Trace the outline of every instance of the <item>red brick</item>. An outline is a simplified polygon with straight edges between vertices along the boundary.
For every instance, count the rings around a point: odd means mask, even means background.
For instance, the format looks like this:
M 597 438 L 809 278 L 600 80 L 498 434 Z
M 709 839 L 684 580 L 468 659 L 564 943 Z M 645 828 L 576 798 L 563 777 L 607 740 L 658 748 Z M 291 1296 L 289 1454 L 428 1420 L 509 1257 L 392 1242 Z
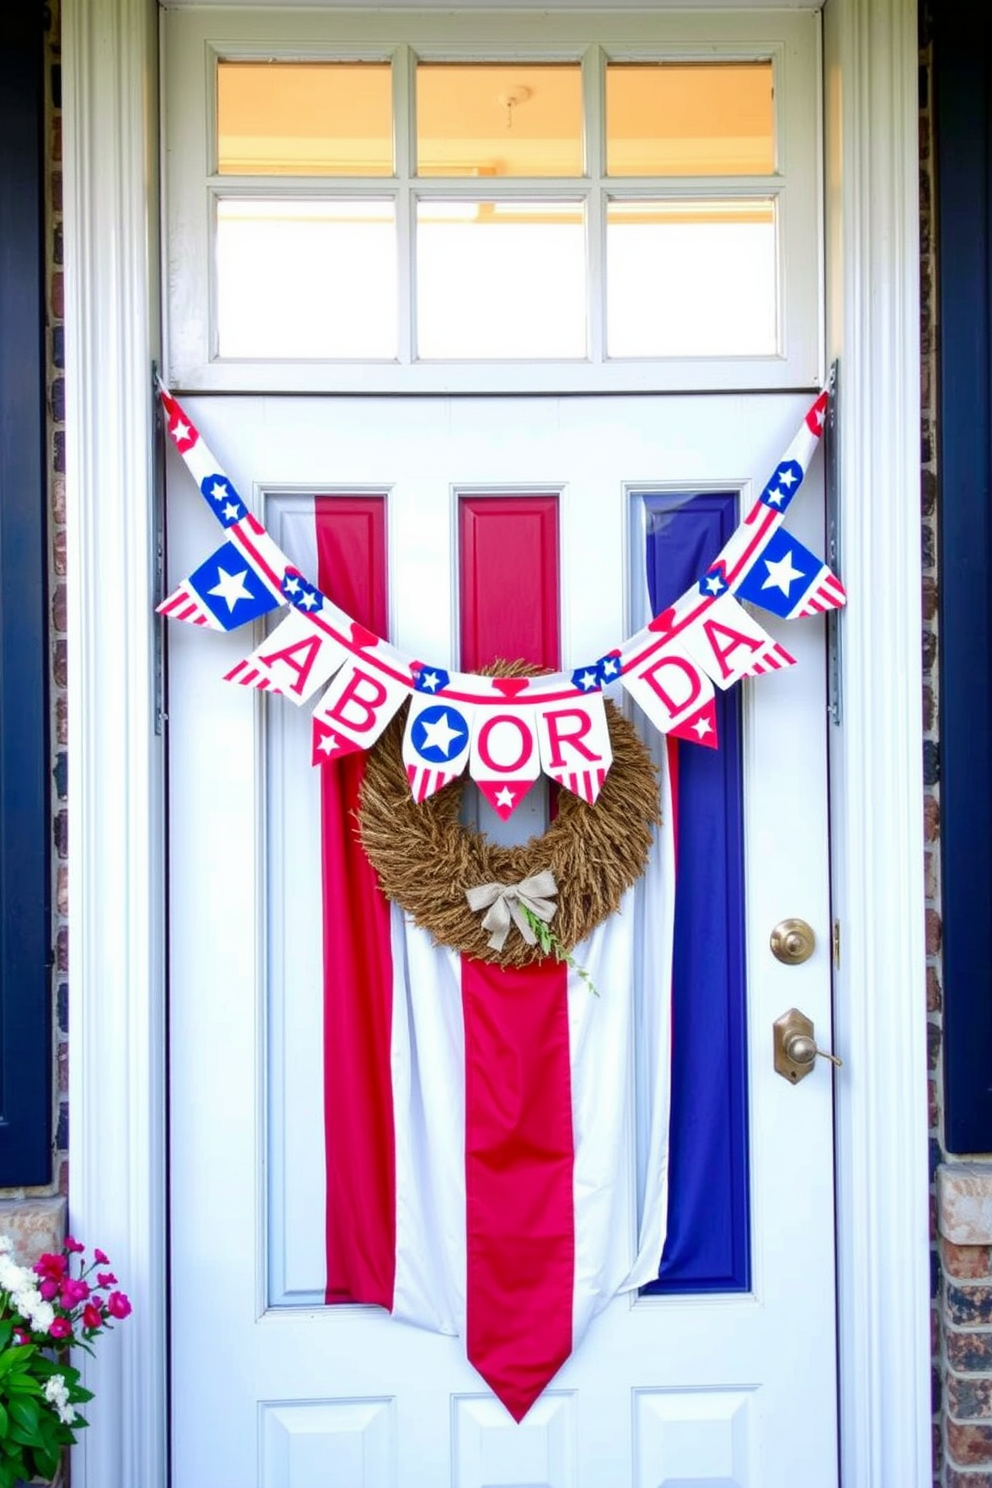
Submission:
M 923 615 L 925 620 L 931 620 L 936 616 L 938 607 L 938 587 L 936 579 L 932 576 L 924 576 L 922 583 L 922 599 Z
M 57 524 L 64 524 L 66 520 L 65 487 L 66 483 L 64 474 L 55 474 L 52 479 L 51 486 L 52 508 L 52 519 Z
M 992 1334 L 987 1331 L 976 1332 L 960 1330 L 949 1326 L 946 1331 L 945 1344 L 948 1363 L 951 1367 L 961 1372 L 978 1373 L 992 1373 Z
M 944 1481 L 944 1488 L 992 1488 L 992 1474 L 986 1473 L 959 1472 L 949 1463 Z
M 940 1058 L 942 1043 L 942 1028 L 940 1023 L 932 1021 L 927 1024 L 928 1069 L 932 1072 L 937 1068 Z
M 924 884 L 924 896 L 926 901 L 936 901 L 939 897 L 939 857 L 936 850 L 927 850 L 924 856 L 925 879 Z
M 956 1245 L 946 1239 L 942 1239 L 940 1248 L 944 1270 L 949 1276 L 966 1279 L 982 1279 L 992 1275 L 992 1245 Z
M 946 1380 L 948 1413 L 958 1421 L 979 1420 L 984 1421 L 992 1419 L 992 1377 L 969 1377 L 949 1373 Z
M 940 915 L 936 909 L 926 909 L 926 954 L 931 955 L 937 954 L 940 950 L 942 937 L 942 923 Z
M 57 271 L 52 274 L 51 283 L 51 305 L 52 315 L 57 319 L 64 319 L 64 277 L 62 271 Z
M 55 587 L 52 599 L 52 623 L 56 632 L 65 633 L 67 626 L 67 585 L 59 582 Z
M 66 540 L 66 531 L 63 526 L 55 530 L 53 541 L 53 565 L 55 574 L 60 577 L 65 576 L 66 572 L 67 545 Z
M 56 735 L 58 744 L 65 746 L 68 742 L 68 700 L 66 695 L 62 693 L 56 697 L 55 703 L 56 719 Z
M 60 116 L 56 115 L 52 120 L 50 158 L 54 162 L 60 162 L 62 158 L 62 125 Z
M 68 916 L 68 865 L 63 862 L 58 864 L 57 880 L 56 903 L 57 913 L 63 917 Z
M 67 687 L 67 642 L 63 639 L 56 639 L 53 645 L 53 678 L 57 687 L 63 688 Z
M 936 967 L 932 966 L 927 968 L 927 1011 L 932 1012 L 939 1012 L 942 1007 L 942 994 L 939 974 Z
M 929 843 L 933 843 L 938 840 L 940 829 L 940 806 L 939 801 L 934 795 L 927 795 L 924 800 L 924 830 L 925 840 Z
M 948 1419 L 946 1436 L 948 1455 L 958 1466 L 983 1466 L 992 1463 L 992 1427 L 974 1424 L 962 1424 Z
M 935 705 L 933 688 L 928 684 L 923 687 L 922 700 L 922 725 L 924 733 L 929 733 L 934 728 L 935 710 Z
M 928 1122 L 931 1132 L 937 1131 L 940 1121 L 940 1109 L 935 1078 L 929 1078 L 928 1083 Z
M 61 213 L 63 205 L 63 181 L 61 171 L 52 171 L 50 181 L 50 203 L 53 213 Z M 63 311 L 59 310 L 57 314 L 61 317 Z

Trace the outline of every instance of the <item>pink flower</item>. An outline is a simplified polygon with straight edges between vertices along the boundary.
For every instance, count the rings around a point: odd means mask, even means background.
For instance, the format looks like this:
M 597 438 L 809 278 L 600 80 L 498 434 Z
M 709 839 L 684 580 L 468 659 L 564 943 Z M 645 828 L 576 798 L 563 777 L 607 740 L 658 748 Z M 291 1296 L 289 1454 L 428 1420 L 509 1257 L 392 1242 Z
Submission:
M 65 1317 L 56 1317 L 49 1329 L 49 1336 L 58 1339 L 63 1339 L 72 1335 L 72 1328 L 70 1323 Z
M 70 1309 L 81 1301 L 85 1301 L 90 1295 L 90 1286 L 86 1281 L 66 1276 L 61 1286 L 60 1301 L 63 1307 Z
M 64 1248 L 67 1253 L 83 1253 L 86 1248 L 71 1235 L 66 1235 L 64 1243 Z
M 132 1309 L 130 1302 L 126 1295 L 119 1291 L 112 1291 L 107 1300 L 107 1310 L 111 1316 L 117 1319 L 124 1319 L 131 1313 Z
M 49 1278 L 42 1281 L 39 1286 L 39 1290 L 42 1297 L 47 1301 L 51 1301 L 58 1295 L 59 1289 L 59 1284 L 53 1279 Z
M 99 1248 L 95 1248 L 94 1253 L 94 1259 L 97 1264 L 104 1265 L 109 1265 L 109 1258 L 104 1251 Z
M 98 1273 L 97 1280 L 97 1286 L 105 1288 L 112 1287 L 117 1284 L 117 1278 L 113 1272 L 104 1272 Z
M 65 1256 L 46 1253 L 41 1255 L 34 1267 L 35 1274 L 45 1279 L 52 1279 L 60 1284 L 62 1278 L 67 1272 L 67 1261 Z
M 103 1323 L 103 1313 L 101 1304 L 89 1301 L 83 1309 L 83 1323 L 85 1328 L 95 1330 L 100 1328 Z
M 15 1327 L 12 1336 L 12 1340 L 15 1346 L 21 1346 L 30 1343 L 30 1334 L 20 1327 Z

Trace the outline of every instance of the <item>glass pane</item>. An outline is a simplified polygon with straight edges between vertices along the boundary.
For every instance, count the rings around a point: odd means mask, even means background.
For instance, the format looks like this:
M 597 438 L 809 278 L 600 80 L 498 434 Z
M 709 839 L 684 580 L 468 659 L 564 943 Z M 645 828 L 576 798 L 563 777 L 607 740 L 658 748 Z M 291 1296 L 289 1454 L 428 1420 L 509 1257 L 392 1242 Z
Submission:
M 576 176 L 583 174 L 583 122 L 581 68 L 579 64 L 418 64 L 416 75 L 417 167 L 420 175 L 497 177 Z
M 580 358 L 586 355 L 585 279 L 585 233 L 581 203 L 518 202 L 431 202 L 419 203 L 417 218 L 417 281 L 418 353 L 421 358 Z
M 773 71 L 770 60 L 740 63 L 609 63 L 606 70 L 606 153 L 608 174 L 615 176 L 769 174 L 775 170 Z
M 607 211 L 607 350 L 610 357 L 771 355 L 777 352 L 777 297 L 775 203 L 770 200 L 734 202 L 680 200 L 676 202 L 611 202 Z
M 240 62 L 220 61 L 217 70 L 217 139 L 218 171 L 222 174 L 285 175 L 390 175 L 393 169 L 392 89 L 390 63 L 362 63 Z
M 219 354 L 223 357 L 361 358 L 391 359 L 397 355 L 396 258 L 395 210 L 392 201 L 291 199 L 268 200 L 224 199 L 217 203 L 217 307 Z

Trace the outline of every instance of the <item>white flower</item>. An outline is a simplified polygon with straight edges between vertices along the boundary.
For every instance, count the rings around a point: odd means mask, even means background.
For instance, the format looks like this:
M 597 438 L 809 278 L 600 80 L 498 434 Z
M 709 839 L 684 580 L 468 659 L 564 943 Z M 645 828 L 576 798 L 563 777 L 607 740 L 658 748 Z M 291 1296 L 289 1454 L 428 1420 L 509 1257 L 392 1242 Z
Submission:
M 8 1235 L 0 1235 L 0 1253 L 7 1253 L 13 1251 L 13 1243 L 11 1239 Z
M 47 1381 L 44 1388 L 45 1398 L 51 1403 L 56 1403 L 60 1405 L 66 1405 L 68 1398 L 68 1392 L 64 1376 L 56 1372 Z
M 62 1424 L 72 1424 L 76 1418 L 76 1412 L 73 1406 L 68 1402 L 68 1389 L 63 1375 L 54 1373 L 47 1381 L 44 1388 L 45 1397 L 55 1408 Z
M 48 1333 L 55 1318 L 55 1313 L 52 1304 L 39 1297 L 39 1301 L 34 1306 L 30 1316 L 31 1324 L 34 1331 Z
M 26 1287 L 32 1285 L 33 1279 L 31 1273 L 17 1264 L 8 1252 L 0 1252 L 0 1289 L 12 1294 L 21 1291 Z

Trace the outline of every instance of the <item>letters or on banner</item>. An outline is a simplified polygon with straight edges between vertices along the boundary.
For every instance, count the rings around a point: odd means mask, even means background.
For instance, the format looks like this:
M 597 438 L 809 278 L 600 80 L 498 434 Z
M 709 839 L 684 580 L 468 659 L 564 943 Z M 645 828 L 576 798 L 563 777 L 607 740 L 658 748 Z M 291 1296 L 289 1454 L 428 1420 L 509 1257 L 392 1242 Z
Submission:
M 604 701 L 600 691 L 583 697 L 545 705 L 536 709 L 541 766 L 546 775 L 590 804 L 597 799 L 612 760 L 612 753 Z
M 348 650 L 314 626 L 313 620 L 295 608 L 284 618 L 276 629 L 248 656 L 227 673 L 225 679 L 245 686 L 279 693 L 298 705 L 307 702 L 348 659 Z
M 535 709 L 531 706 L 509 706 L 479 709 L 473 733 L 469 766 L 471 776 L 501 818 L 506 820 L 521 802 L 541 773 Z
M 367 750 L 376 742 L 409 693 L 408 687 L 382 671 L 362 662 L 350 659 L 336 674 L 313 715 L 313 763 L 323 764 L 349 753 Z
M 415 691 L 411 699 L 402 746 L 402 756 L 413 797 L 419 804 L 462 773 L 468 762 L 476 710 L 469 704 L 448 702 L 443 698 L 435 698 L 429 687 Z

